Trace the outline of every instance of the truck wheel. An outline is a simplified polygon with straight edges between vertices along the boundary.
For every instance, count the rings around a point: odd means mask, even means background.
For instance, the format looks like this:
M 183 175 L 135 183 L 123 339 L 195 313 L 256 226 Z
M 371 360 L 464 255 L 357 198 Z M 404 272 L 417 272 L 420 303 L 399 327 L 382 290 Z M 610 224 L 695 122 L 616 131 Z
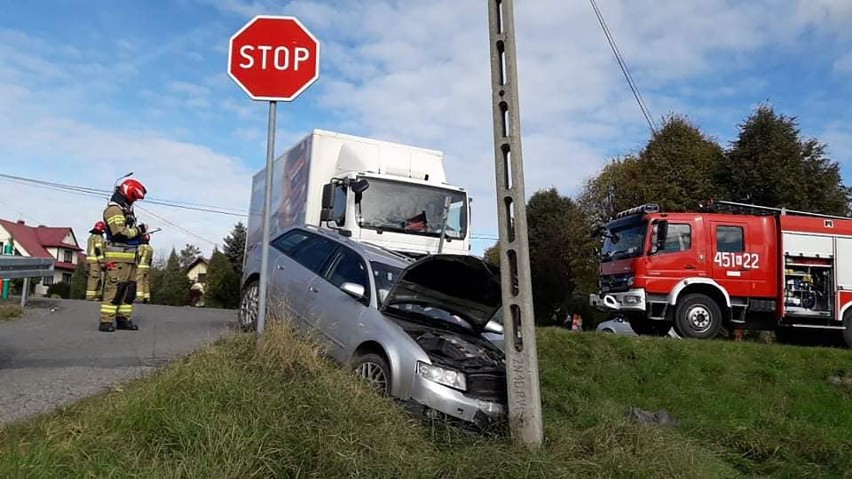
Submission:
M 678 304 L 675 313 L 675 327 L 678 334 L 682 337 L 700 339 L 707 339 L 715 337 L 722 325 L 722 313 L 717 303 L 711 298 L 703 294 L 688 294 Z
M 852 315 L 846 315 L 845 325 L 845 329 L 843 331 L 843 337 L 848 348 L 852 348 Z
M 259 286 L 257 281 L 253 281 L 246 286 L 243 290 L 238 313 L 238 326 L 242 331 L 247 332 L 256 330 L 259 302 Z

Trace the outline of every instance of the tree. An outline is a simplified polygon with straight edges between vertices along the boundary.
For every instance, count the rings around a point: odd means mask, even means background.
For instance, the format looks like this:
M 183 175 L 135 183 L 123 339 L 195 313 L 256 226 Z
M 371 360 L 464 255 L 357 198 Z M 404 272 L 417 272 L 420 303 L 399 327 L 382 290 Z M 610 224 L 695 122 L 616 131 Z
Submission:
M 223 253 L 225 254 L 238 277 L 242 277 L 242 270 L 247 234 L 246 228 L 242 222 L 238 222 L 234 227 L 229 236 L 224 238 L 224 242 Z
M 796 118 L 776 113 L 772 106 L 764 104 L 757 107 L 752 115 L 739 125 L 739 134 L 727 154 L 724 182 L 732 200 L 767 206 L 841 215 L 849 214 L 848 192 L 842 183 L 838 164 L 825 157 L 826 146 L 814 138 L 802 139 Z
M 185 269 L 189 267 L 201 254 L 200 248 L 194 245 L 190 244 L 186 244 L 184 249 L 181 250 L 178 258 L 180 267 Z
M 151 284 L 152 288 L 152 303 L 176 306 L 182 306 L 188 304 L 190 283 L 185 270 L 181 265 L 178 255 L 173 248 L 164 268 L 156 271 L 156 275 L 152 270 L 152 280 Z
M 70 289 L 70 299 L 85 299 L 85 294 L 87 286 L 88 277 L 86 265 L 84 261 L 79 261 L 71 278 Z
M 500 267 L 500 258 L 499 241 L 493 245 L 485 250 L 483 254 L 483 259 L 487 262 L 493 265 Z
M 227 254 L 220 252 L 216 247 L 213 252 L 207 268 L 207 278 L 205 286 L 204 298 L 206 307 L 235 309 L 239 303 L 240 287 L 240 278 L 234 270 L 229 258 Z

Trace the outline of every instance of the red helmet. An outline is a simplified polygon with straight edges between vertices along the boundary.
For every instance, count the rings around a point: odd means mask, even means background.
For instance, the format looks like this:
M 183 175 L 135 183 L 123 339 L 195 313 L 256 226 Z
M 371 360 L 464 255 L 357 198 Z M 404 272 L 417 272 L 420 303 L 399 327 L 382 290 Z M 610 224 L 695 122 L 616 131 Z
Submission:
M 101 234 L 106 230 L 106 226 L 104 222 L 103 221 L 99 221 L 94 224 L 94 225 L 91 231 L 92 233 L 96 233 Z
M 127 178 L 119 186 L 119 190 L 126 200 L 130 203 L 144 199 L 145 195 L 147 191 L 143 184 L 137 180 L 132 178 Z

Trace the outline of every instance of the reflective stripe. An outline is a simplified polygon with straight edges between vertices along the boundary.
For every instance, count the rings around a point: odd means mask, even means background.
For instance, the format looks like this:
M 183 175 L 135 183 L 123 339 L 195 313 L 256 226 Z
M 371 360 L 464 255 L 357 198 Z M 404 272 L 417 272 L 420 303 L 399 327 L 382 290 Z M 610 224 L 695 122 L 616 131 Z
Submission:
M 117 310 L 119 314 L 127 313 L 127 314 L 131 313 L 133 308 L 132 305 L 120 305 Z
M 141 264 L 137 267 L 140 269 L 150 269 L 150 265 L 142 264 Z
M 87 290 L 86 293 L 88 295 L 96 295 L 97 293 L 97 291 L 91 290 Z
M 123 216 L 119 215 L 115 215 L 108 218 L 107 219 L 107 223 L 110 224 L 125 224 L 125 219 Z
M 101 305 L 100 309 L 101 313 L 113 313 L 117 312 L 119 308 L 118 306 L 110 305 Z
M 105 259 L 116 259 L 135 260 L 136 256 L 136 253 L 130 252 L 113 252 L 107 251 L 105 255 Z

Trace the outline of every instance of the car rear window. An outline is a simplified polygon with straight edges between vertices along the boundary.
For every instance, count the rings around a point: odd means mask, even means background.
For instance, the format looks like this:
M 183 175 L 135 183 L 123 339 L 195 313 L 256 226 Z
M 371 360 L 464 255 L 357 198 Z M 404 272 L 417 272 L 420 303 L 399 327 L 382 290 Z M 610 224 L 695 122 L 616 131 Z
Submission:
M 337 243 L 329 239 L 319 236 L 311 235 L 311 237 L 303 241 L 293 252 L 290 256 L 295 260 L 310 270 L 318 274 L 322 274 L 323 268 L 327 263 L 331 255 L 337 249 Z

